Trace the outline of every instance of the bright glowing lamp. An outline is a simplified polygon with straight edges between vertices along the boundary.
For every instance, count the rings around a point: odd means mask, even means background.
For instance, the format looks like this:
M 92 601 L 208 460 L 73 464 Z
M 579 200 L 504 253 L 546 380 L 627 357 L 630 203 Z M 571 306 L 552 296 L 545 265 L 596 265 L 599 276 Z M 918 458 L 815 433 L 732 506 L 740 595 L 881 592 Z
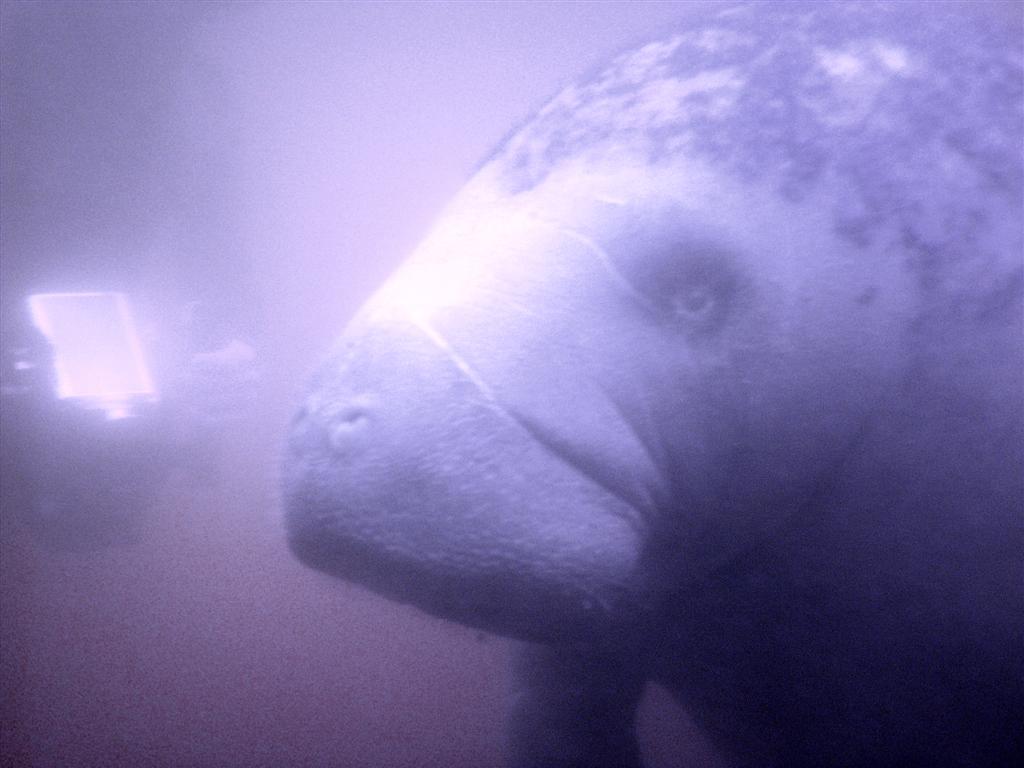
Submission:
M 133 406 L 159 401 L 159 397 L 146 364 L 128 300 L 124 294 L 112 292 L 87 292 L 83 293 L 44 293 L 29 295 L 28 302 L 32 322 L 45 336 L 54 349 L 57 398 L 75 400 L 85 407 L 102 409 L 111 420 L 130 415 Z

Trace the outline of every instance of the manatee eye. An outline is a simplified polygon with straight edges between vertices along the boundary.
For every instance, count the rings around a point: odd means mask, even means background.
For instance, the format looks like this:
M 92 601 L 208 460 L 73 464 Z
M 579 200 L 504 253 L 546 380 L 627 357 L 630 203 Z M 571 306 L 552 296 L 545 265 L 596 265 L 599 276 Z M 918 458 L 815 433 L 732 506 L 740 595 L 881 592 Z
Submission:
M 680 317 L 701 315 L 711 309 L 714 299 L 710 291 L 704 286 L 691 286 L 674 296 L 670 301 L 672 313 Z
M 602 219 L 595 228 L 594 247 L 626 297 L 652 321 L 692 337 L 709 334 L 721 328 L 730 315 L 743 288 L 741 251 L 737 249 L 727 231 L 707 226 L 690 211 L 669 201 L 639 199 L 619 206 L 602 209 Z
M 693 244 L 679 244 L 667 251 L 634 263 L 630 282 L 643 297 L 645 305 L 658 316 L 686 331 L 705 332 L 718 328 L 727 317 L 737 288 L 731 260 L 726 254 Z

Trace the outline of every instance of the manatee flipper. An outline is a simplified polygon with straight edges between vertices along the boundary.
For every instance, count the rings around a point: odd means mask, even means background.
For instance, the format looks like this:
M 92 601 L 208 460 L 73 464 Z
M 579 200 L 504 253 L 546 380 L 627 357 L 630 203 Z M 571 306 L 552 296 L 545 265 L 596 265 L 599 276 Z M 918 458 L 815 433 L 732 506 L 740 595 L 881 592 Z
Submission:
M 579 645 L 544 645 L 526 644 L 517 650 L 513 664 L 513 693 L 509 718 L 509 765 L 513 768 L 638 768 L 642 765 L 634 727 L 636 711 L 643 692 L 645 674 L 638 660 L 623 654 L 594 649 Z

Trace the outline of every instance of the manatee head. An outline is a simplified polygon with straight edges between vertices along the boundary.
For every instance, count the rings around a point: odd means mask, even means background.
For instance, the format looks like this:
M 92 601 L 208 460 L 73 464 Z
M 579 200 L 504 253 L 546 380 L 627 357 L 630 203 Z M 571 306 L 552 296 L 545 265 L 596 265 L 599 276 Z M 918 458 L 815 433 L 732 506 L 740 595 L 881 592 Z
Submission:
M 307 564 L 448 619 L 538 641 L 590 637 L 658 622 L 669 601 L 763 543 L 824 517 L 853 472 L 880 471 L 879 444 L 914 446 L 910 469 L 930 460 L 929 441 L 971 441 L 983 433 L 1005 446 L 1021 435 L 1020 390 L 1022 143 L 1020 34 L 995 20 L 934 4 L 751 4 L 726 7 L 666 39 L 625 54 L 582 84 L 565 89 L 508 139 L 459 194 L 418 249 L 356 316 L 317 373 L 292 426 L 284 467 L 287 530 L 292 550 Z M 957 416 L 961 399 L 973 403 L 974 423 Z M 993 482 L 1005 481 L 1008 464 L 996 462 Z

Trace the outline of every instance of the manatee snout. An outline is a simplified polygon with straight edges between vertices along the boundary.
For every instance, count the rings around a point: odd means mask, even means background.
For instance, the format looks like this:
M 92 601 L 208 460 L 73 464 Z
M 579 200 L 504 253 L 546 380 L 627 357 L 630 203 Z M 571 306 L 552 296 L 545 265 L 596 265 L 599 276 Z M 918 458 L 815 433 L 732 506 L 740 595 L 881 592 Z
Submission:
M 343 381 L 343 389 L 315 384 L 293 420 L 282 471 L 288 546 L 301 561 L 320 571 L 355 582 L 433 614 L 483 629 L 532 640 L 601 636 L 613 625 L 636 623 L 646 587 L 638 578 L 643 536 L 624 500 L 553 454 L 495 402 L 488 401 L 449 356 L 411 323 L 388 328 L 389 342 L 382 347 L 379 327 L 349 330 L 344 351 L 326 362 L 317 380 Z M 538 488 L 556 488 L 554 496 Z

